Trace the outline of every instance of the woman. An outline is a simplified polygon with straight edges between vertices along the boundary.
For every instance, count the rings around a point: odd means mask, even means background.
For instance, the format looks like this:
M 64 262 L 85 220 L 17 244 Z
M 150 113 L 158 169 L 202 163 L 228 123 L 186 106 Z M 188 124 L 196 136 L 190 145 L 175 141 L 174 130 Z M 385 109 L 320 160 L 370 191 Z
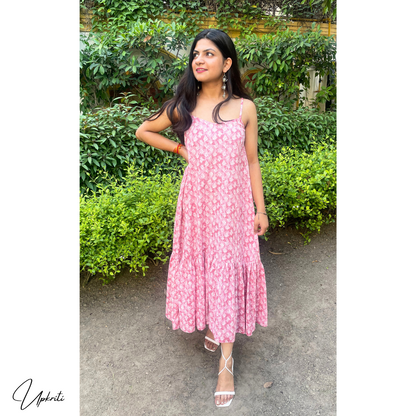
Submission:
M 188 66 L 178 85 L 175 96 L 164 104 L 158 112 L 144 121 L 136 132 L 137 138 L 159 149 L 174 152 L 183 157 L 188 164 L 183 175 L 176 210 L 172 254 L 170 258 L 167 287 L 166 317 L 172 321 L 172 329 L 180 329 L 188 333 L 208 327 L 204 347 L 214 353 L 221 342 L 218 380 L 214 396 L 217 407 L 230 406 L 234 395 L 234 362 L 232 351 L 236 332 L 251 336 L 256 324 L 267 327 L 267 299 L 264 269 L 260 259 L 258 237 L 267 231 L 268 219 L 265 209 L 261 173 L 257 153 L 257 115 L 255 105 L 242 84 L 234 43 L 225 32 L 215 29 L 206 29 L 197 35 L 191 47 Z M 179 138 L 179 144 L 158 134 L 170 125 Z M 257 210 L 254 214 L 253 197 Z

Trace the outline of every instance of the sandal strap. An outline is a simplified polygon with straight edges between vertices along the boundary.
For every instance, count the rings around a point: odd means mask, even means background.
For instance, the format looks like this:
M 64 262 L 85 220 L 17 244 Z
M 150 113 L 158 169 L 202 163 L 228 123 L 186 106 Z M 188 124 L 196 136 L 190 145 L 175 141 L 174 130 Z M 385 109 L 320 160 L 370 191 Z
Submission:
M 205 336 L 205 340 L 206 339 L 210 341 L 218 346 L 219 346 L 219 343 L 216 341 L 212 339 L 207 336 Z
M 227 367 L 227 363 L 230 358 L 232 358 L 232 351 L 229 357 L 227 358 L 226 359 L 224 355 L 223 354 L 222 347 L 222 343 L 221 345 L 221 352 L 223 359 L 224 357 L 225 363 L 224 368 L 217 374 L 220 375 L 224 369 L 228 370 L 232 376 L 233 374 L 233 372 Z
M 235 392 L 234 391 L 230 392 L 232 391 L 218 391 L 220 392 L 216 392 L 215 391 L 214 396 L 223 395 L 235 395 Z

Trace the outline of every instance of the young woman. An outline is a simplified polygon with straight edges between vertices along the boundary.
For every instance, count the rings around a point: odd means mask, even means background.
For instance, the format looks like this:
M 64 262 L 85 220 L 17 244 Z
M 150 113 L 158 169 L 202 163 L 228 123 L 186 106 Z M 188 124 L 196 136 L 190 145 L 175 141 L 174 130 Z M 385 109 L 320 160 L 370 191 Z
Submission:
M 260 258 L 258 236 L 264 234 L 268 227 L 268 218 L 265 209 L 261 173 L 257 153 L 257 115 L 255 105 L 242 84 L 234 43 L 225 32 L 215 29 L 206 29 L 197 35 L 191 47 L 188 67 L 179 83 L 175 96 L 164 104 L 158 112 L 144 121 L 136 132 L 136 137 L 154 147 L 176 153 L 184 158 L 187 163 L 182 180 L 176 209 L 172 253 L 170 258 L 167 285 L 166 316 L 172 323 L 172 330 L 179 329 L 188 333 L 194 332 L 196 326 L 201 331 L 209 325 L 204 342 L 205 349 L 215 352 L 221 342 L 218 380 L 214 396 L 217 407 L 229 406 L 235 394 L 233 373 L 234 365 L 232 351 L 236 332 L 251 336 L 256 324 L 267 327 L 267 300 L 265 274 Z M 180 144 L 166 138 L 158 133 L 170 126 L 179 138 Z M 253 197 L 258 212 L 254 212 Z

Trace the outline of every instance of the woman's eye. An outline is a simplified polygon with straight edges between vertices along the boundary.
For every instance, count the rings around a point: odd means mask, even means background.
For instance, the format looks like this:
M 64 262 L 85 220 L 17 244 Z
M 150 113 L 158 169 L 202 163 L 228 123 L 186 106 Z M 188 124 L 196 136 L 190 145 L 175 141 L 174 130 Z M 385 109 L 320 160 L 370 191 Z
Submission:
M 200 55 L 198 53 L 194 53 L 193 56 L 193 58 L 196 58 L 197 55 Z M 209 54 L 213 56 L 214 55 L 210 52 L 207 52 L 207 56 Z

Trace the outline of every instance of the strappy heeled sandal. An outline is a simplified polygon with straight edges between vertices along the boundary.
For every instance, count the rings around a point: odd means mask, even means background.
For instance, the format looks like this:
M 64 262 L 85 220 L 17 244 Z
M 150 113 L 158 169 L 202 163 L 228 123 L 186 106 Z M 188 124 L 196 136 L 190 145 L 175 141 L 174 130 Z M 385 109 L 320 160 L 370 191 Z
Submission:
M 232 356 L 232 351 L 230 355 L 227 359 L 223 356 L 222 346 L 221 344 L 221 352 L 223 359 L 224 357 L 225 363 L 224 368 L 217 374 L 220 375 L 222 371 L 227 370 L 234 376 L 233 371 L 234 362 L 234 358 Z M 234 391 L 219 391 L 214 393 L 214 401 L 216 396 L 223 395 L 235 395 Z M 233 399 L 232 397 L 229 401 L 224 404 L 220 405 L 221 404 L 216 404 L 217 407 L 228 407 L 231 403 Z M 232 359 L 232 370 L 229 370 L 227 366 L 227 362 L 231 357 Z
M 219 344 L 217 341 L 216 341 L 212 339 L 207 336 L 205 336 L 205 340 L 208 340 L 213 343 L 217 345 L 218 348 Z M 204 340 L 204 345 L 205 349 L 206 349 L 211 352 L 215 352 L 217 348 L 213 349 L 208 348 Z

